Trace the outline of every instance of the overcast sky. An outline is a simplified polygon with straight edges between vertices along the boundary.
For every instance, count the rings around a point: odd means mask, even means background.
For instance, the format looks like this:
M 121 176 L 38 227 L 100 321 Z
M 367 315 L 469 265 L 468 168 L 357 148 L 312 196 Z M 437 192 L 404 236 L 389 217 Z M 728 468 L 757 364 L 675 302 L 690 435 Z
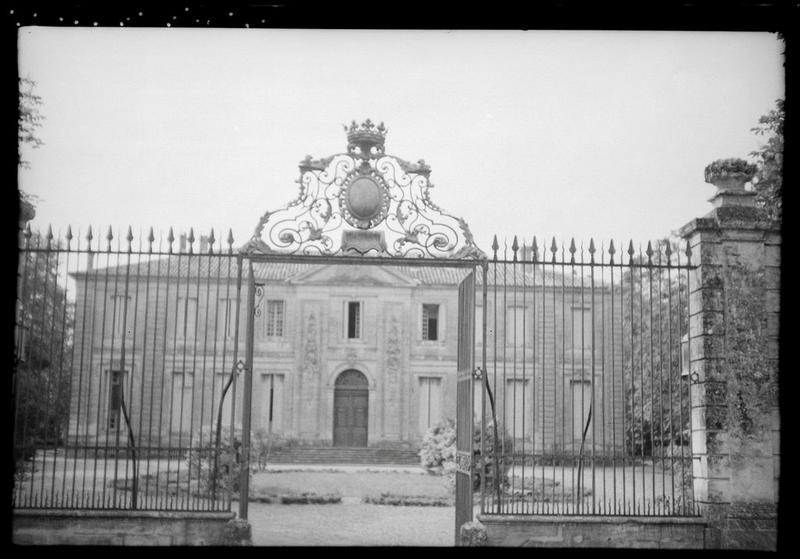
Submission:
M 708 199 L 716 189 L 703 181 L 704 166 L 718 158 L 745 157 L 764 140 L 749 131 L 784 93 L 782 45 L 774 34 L 733 32 L 382 31 L 60 28 L 25 27 L 19 32 L 19 75 L 34 80 L 46 120 L 39 132 L 43 147 L 24 151 L 32 169 L 20 171 L 20 188 L 40 198 L 33 226 L 58 230 L 133 226 L 135 231 L 195 228 L 195 234 L 232 227 L 237 247 L 247 240 L 263 212 L 280 208 L 297 196 L 298 163 L 307 153 L 317 158 L 347 150 L 343 124 L 368 118 L 387 125 L 386 152 L 413 162 L 423 157 L 432 168 L 433 202 L 469 223 L 479 246 L 488 251 L 493 234 L 604 240 L 660 238 L 711 209 Z

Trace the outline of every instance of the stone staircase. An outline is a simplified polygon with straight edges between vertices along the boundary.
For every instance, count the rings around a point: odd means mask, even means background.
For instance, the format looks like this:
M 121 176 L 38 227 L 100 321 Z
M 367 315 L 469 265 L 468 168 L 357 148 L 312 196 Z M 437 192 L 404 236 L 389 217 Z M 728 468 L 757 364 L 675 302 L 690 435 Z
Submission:
M 292 447 L 273 448 L 270 453 L 268 463 L 273 464 L 334 464 L 375 465 L 418 466 L 420 462 L 418 451 L 411 449 L 379 448 L 316 447 L 296 446 Z

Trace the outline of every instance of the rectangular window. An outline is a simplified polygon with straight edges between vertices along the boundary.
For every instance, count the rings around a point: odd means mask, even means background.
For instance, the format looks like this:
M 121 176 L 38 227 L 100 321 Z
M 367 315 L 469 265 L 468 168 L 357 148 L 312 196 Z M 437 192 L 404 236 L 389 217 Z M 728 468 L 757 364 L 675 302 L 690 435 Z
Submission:
M 217 310 L 217 336 L 220 338 L 228 338 L 233 336 L 233 330 L 232 326 L 235 319 L 234 313 L 236 308 L 233 305 L 233 299 L 229 298 L 220 298 Z
M 230 378 L 230 372 L 216 373 L 217 381 L 214 394 L 213 409 L 213 423 L 215 430 L 216 428 L 219 410 L 219 406 L 222 396 L 224 388 Z M 231 423 L 231 415 L 232 403 L 235 393 L 234 388 L 241 390 L 238 381 L 234 381 L 229 388 L 224 400 L 222 410 L 222 424 L 223 428 L 229 427 Z
M 122 416 L 122 405 L 124 385 L 126 371 L 116 370 L 107 371 L 109 384 L 108 395 L 108 407 L 107 424 L 109 430 L 115 430 L 119 427 Z
M 194 339 L 197 326 L 197 317 L 198 301 L 197 297 L 179 297 L 177 310 L 178 316 L 178 326 L 177 337 L 180 339 Z
M 282 337 L 284 334 L 284 300 L 267 300 L 267 318 L 266 332 L 268 337 Z
M 439 308 L 439 304 L 422 304 L 422 340 L 438 340 L 438 330 Z
M 583 430 L 587 428 L 587 421 L 589 421 L 589 414 L 591 403 L 591 384 L 589 381 L 577 380 L 571 382 L 572 412 L 572 429 L 574 439 L 579 440 L 583 437 Z M 589 423 L 586 438 L 591 440 L 592 432 L 592 426 L 590 421 Z
M 482 338 L 483 318 L 483 307 L 476 305 L 474 315 L 475 338 L 476 344 L 479 344 Z M 487 336 L 490 334 L 487 332 Z
M 572 346 L 575 351 L 590 351 L 592 347 L 592 313 L 590 308 L 576 308 L 572 307 Z
M 351 302 L 353 301 L 347 303 L 347 338 L 352 339 L 360 338 L 361 327 L 361 306 L 360 302 Z
M 112 306 L 111 311 L 113 314 L 113 334 L 115 338 L 119 338 L 124 335 L 128 337 L 132 336 L 132 330 L 131 326 L 133 322 L 132 314 L 134 310 L 131 305 L 131 297 L 123 295 L 112 295 Z
M 419 377 L 419 426 L 420 434 L 424 434 L 428 429 L 441 421 L 441 377 Z
M 276 374 L 263 374 L 261 378 L 262 380 L 262 401 L 261 427 L 267 430 L 268 433 L 281 433 L 283 422 L 282 414 L 283 402 L 283 392 L 284 376 Z
M 508 306 L 506 313 L 506 331 L 505 333 L 506 345 L 521 347 L 532 344 L 531 336 L 526 319 L 526 312 L 527 308 L 522 306 Z
M 172 432 L 189 432 L 197 425 L 192 425 L 193 394 L 194 374 L 191 372 L 183 373 L 185 372 L 173 372 L 172 401 L 172 407 L 170 411 L 171 419 Z
M 515 439 L 526 438 L 530 438 L 531 431 L 529 422 L 524 421 L 526 417 L 532 416 L 531 412 L 533 404 L 531 395 L 525 393 L 530 384 L 529 379 L 509 379 L 506 385 L 506 393 L 504 399 L 506 424 L 505 428 L 507 433 Z

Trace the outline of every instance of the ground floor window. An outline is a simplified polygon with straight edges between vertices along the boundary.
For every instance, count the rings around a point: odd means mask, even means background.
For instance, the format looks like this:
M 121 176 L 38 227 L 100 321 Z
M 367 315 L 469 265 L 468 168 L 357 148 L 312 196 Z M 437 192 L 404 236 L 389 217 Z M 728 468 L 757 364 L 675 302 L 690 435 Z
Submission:
M 511 379 L 507 381 L 505 398 L 504 399 L 505 409 L 506 433 L 516 439 L 524 438 L 532 436 L 530 421 L 526 421 L 526 418 L 532 417 L 533 404 L 531 394 L 526 394 L 526 391 L 530 385 L 530 379 Z
M 283 397 L 284 375 L 280 374 L 261 374 L 261 397 L 259 398 L 261 405 L 260 428 L 269 433 L 281 433 L 283 430 Z
M 116 430 L 120 424 L 122 417 L 122 411 L 123 393 L 127 371 L 121 370 L 113 370 L 107 371 L 108 379 L 108 395 L 107 426 L 109 430 Z
M 592 435 L 592 427 L 589 415 L 592 395 L 590 382 L 582 380 L 572 380 L 570 383 L 571 388 L 572 418 L 572 424 L 573 438 L 579 441 L 582 437 L 588 421 L 589 423 L 586 438 L 590 439 Z
M 172 432 L 189 432 L 198 425 L 192 425 L 192 414 L 194 403 L 193 398 L 194 376 L 193 372 L 173 371 L 172 398 L 170 413 L 170 423 Z
M 431 427 L 442 421 L 441 412 L 441 377 L 419 377 L 419 430 L 422 435 Z

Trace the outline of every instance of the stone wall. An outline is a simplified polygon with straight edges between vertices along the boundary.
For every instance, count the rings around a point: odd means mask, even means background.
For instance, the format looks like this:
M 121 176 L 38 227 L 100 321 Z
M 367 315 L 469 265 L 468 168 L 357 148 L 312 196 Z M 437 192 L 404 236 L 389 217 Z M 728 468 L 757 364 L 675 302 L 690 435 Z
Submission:
M 577 517 L 563 516 L 543 517 L 479 515 L 479 520 L 486 530 L 486 538 L 475 537 L 473 525 L 469 534 L 461 534 L 467 537 L 464 543 L 480 542 L 481 545 L 496 546 L 610 548 L 703 549 L 705 544 L 705 524 L 702 519 L 694 518 L 618 517 Z
M 23 510 L 13 511 L 12 542 L 19 545 L 131 545 L 186 546 L 214 545 L 223 546 L 250 545 L 251 530 L 246 521 L 237 520 L 234 513 L 190 512 L 174 512 L 71 510 Z
M 694 494 L 709 525 L 706 544 L 710 548 L 776 550 L 779 463 L 778 379 L 780 290 L 780 234 L 777 224 L 766 220 L 762 212 L 747 201 L 748 191 L 727 198 L 722 191 L 712 199 L 716 208 L 705 217 L 694 220 L 680 231 L 689 244 L 696 269 L 690 276 L 690 355 Z

